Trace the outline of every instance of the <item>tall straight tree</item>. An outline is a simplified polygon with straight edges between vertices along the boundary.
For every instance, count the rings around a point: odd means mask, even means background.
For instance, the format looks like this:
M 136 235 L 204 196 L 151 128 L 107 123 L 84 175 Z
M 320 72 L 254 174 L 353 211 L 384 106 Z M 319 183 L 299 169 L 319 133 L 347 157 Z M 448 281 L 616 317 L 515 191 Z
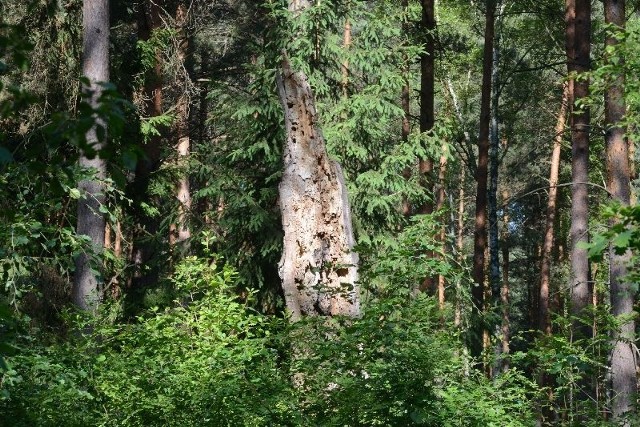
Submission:
M 589 280 L 589 264 L 587 250 L 580 242 L 588 242 L 588 184 L 590 113 L 588 107 L 583 106 L 576 108 L 577 104 L 589 95 L 589 82 L 585 79 L 576 80 L 572 78 L 569 84 L 573 87 L 572 93 L 574 110 L 572 116 L 571 134 L 572 144 L 572 190 L 571 223 L 570 233 L 571 237 L 571 313 L 577 318 L 585 315 L 585 309 L 591 300 L 591 294 Z M 591 0 L 566 0 L 566 33 L 568 64 L 569 76 L 589 71 L 590 67 L 591 19 Z M 574 321 L 574 332 L 585 337 L 589 335 L 589 329 L 583 322 Z
M 434 0 L 422 0 L 421 29 L 425 38 L 425 48 L 420 58 L 421 70 L 420 107 L 420 119 L 419 124 L 421 133 L 430 132 L 433 128 L 435 119 L 434 108 L 435 80 L 435 9 Z M 424 186 L 428 188 L 432 183 L 433 161 L 427 156 L 419 160 L 419 173 Z M 433 212 L 433 201 L 429 199 L 423 203 L 419 213 L 429 214 Z
M 82 72 L 87 81 L 83 88 L 84 95 L 90 107 L 94 109 L 99 106 L 102 89 L 99 83 L 109 81 L 109 0 L 84 0 L 82 12 L 83 20 L 83 41 Z M 82 152 L 79 161 L 81 167 L 89 169 L 94 173 L 93 177 L 79 182 L 78 186 L 83 196 L 78 202 L 77 215 L 77 234 L 89 236 L 94 253 L 98 253 L 103 250 L 105 234 L 105 216 L 99 211 L 105 200 L 103 180 L 106 176 L 106 162 L 97 155 L 90 159 Z M 84 310 L 95 310 L 99 301 L 98 276 L 91 264 L 90 253 L 81 253 L 75 260 L 76 269 L 72 291 L 72 299 L 75 305 Z M 86 132 L 86 143 L 98 152 L 105 145 L 106 123 L 96 118 L 95 124 Z
M 491 111 L 491 106 L 493 55 L 496 0 L 486 0 L 486 12 L 485 35 L 483 57 L 483 68 L 478 147 L 478 159 L 476 171 L 476 181 L 477 185 L 476 196 L 474 242 L 473 275 L 474 285 L 472 289 L 473 305 L 473 311 L 477 315 L 483 310 L 485 285 L 485 251 L 487 247 L 487 200 L 488 178 L 489 142 Z M 483 332 L 480 325 L 471 348 L 473 356 L 479 356 L 482 351 L 482 343 L 480 338 Z
M 614 418 L 620 420 L 625 414 L 633 409 L 637 381 L 633 347 L 635 328 L 635 323 L 630 316 L 633 312 L 634 294 L 629 283 L 625 282 L 626 268 L 630 260 L 629 252 L 620 255 L 610 247 L 610 284 L 611 310 L 616 317 L 625 316 L 619 330 L 615 330 L 612 337 L 611 371 L 612 387 L 612 411 Z M 614 200 L 625 206 L 630 204 L 630 175 L 628 146 L 624 136 L 625 131 L 621 124 L 626 109 L 624 97 L 624 75 L 619 73 L 605 92 L 606 148 L 607 187 Z M 604 0 L 606 23 L 616 27 L 612 31 L 625 29 L 625 0 Z M 606 40 L 606 46 L 614 46 L 619 42 L 614 35 L 609 35 Z M 623 425 L 630 425 L 630 421 L 626 420 Z
M 569 84 L 565 83 L 563 86 L 563 93 L 555 127 L 551 160 L 545 231 L 542 255 L 540 291 L 539 298 L 539 326 L 540 330 L 547 335 L 551 335 L 551 329 L 549 305 L 551 266 L 551 259 L 554 237 L 554 228 L 557 209 L 557 204 L 558 182 L 561 151 L 569 99 Z
M 323 136 L 318 124 L 314 96 L 307 77 L 303 72 L 293 70 L 285 53 L 277 80 L 280 100 L 284 111 L 286 138 L 283 151 L 284 169 L 279 189 L 280 204 L 284 233 L 283 253 L 279 266 L 279 270 L 287 308 L 295 321 L 306 315 L 338 315 L 355 316 L 359 314 L 359 289 L 357 283 L 358 256 L 353 251 L 354 242 L 349 201 L 340 165 L 329 158 Z M 293 20 L 299 19 L 303 10 L 309 6 L 309 1 L 289 0 L 289 9 Z
M 149 215 L 142 206 L 149 201 L 148 189 L 153 174 L 160 166 L 162 147 L 162 139 L 160 134 L 152 134 L 143 146 L 144 157 L 137 162 L 134 179 L 131 185 L 134 214 L 135 218 L 138 222 L 138 229 L 134 234 L 131 263 L 135 266 L 135 275 L 132 280 L 132 287 L 139 292 L 149 285 L 157 282 L 158 270 L 153 264 L 155 253 L 155 247 L 148 237 L 155 235 L 159 227 L 158 219 Z M 152 68 L 145 77 L 144 98 L 144 113 L 147 119 L 163 115 L 162 55 L 159 48 L 155 53 L 155 61 Z M 149 41 L 153 36 L 154 32 L 159 30 L 163 26 L 162 15 L 164 0 L 146 0 L 140 4 L 138 16 L 138 38 L 143 41 Z

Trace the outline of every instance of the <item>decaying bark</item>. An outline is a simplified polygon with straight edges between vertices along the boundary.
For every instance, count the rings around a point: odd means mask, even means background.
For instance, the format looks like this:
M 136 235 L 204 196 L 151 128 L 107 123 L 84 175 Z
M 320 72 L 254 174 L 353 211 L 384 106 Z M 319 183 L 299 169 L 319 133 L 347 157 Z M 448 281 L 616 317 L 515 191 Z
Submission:
M 282 180 L 279 186 L 280 205 L 284 232 L 283 252 L 279 268 L 287 309 L 291 312 L 292 320 L 297 320 L 306 315 L 336 315 L 357 316 L 359 312 L 359 291 L 357 283 L 358 255 L 352 251 L 354 240 L 351 224 L 350 207 L 340 165 L 329 158 L 321 131 L 318 126 L 314 97 L 306 76 L 300 72 L 294 72 L 286 56 L 282 64 L 282 72 L 277 78 L 279 94 L 285 115 L 286 140 L 283 152 L 284 168 Z
M 188 53 L 188 39 L 186 31 L 188 16 L 188 9 L 186 4 L 180 2 L 176 10 L 176 24 L 179 30 L 179 36 L 177 54 L 182 70 L 178 82 L 185 88 L 178 101 L 176 108 L 176 125 L 177 141 L 176 148 L 179 166 L 185 166 L 189 156 L 190 148 L 189 109 L 190 99 L 186 89 L 189 79 L 185 66 Z M 191 209 L 191 197 L 189 176 L 185 171 L 178 181 L 176 187 L 176 194 L 179 204 L 177 221 L 170 225 L 170 234 L 169 239 L 172 246 L 178 243 L 187 241 L 191 236 L 188 224 L 188 214 Z

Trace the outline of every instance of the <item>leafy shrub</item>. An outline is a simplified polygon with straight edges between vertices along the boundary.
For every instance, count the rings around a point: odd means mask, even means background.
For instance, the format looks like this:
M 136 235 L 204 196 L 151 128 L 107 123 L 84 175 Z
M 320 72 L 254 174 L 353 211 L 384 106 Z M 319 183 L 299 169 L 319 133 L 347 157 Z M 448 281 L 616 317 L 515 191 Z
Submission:
M 219 268 L 208 260 L 190 257 L 178 265 L 172 279 L 179 296 L 174 305 L 165 309 L 155 308 L 128 324 L 108 322 L 109 308 L 102 317 L 88 320 L 93 332 L 89 336 L 77 332 L 61 343 L 50 343 L 25 333 L 14 343 L 20 352 L 6 359 L 14 370 L 12 377 L 3 372 L 0 408 L 4 425 L 19 426 L 384 426 L 424 425 L 429 426 L 457 426 L 526 425 L 528 411 L 527 388 L 513 372 L 492 383 L 468 372 L 468 362 L 461 357 L 461 346 L 454 334 L 443 327 L 436 302 L 424 295 L 409 301 L 404 295 L 372 303 L 360 319 L 311 318 L 288 326 L 284 319 L 257 314 L 233 292 L 236 273 L 229 267 Z M 76 331 L 87 331 L 87 322 L 78 321 Z

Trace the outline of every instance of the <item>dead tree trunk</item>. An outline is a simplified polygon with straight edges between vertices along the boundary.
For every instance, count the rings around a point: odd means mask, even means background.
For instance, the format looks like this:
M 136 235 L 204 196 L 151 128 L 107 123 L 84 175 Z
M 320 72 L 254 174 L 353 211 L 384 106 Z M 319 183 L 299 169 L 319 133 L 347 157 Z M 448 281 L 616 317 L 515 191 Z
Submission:
M 186 166 L 190 150 L 189 105 L 190 100 L 187 88 L 189 81 L 189 77 L 185 67 L 188 53 L 188 39 L 186 31 L 188 16 L 187 6 L 181 2 L 176 9 L 176 25 L 179 30 L 177 53 L 180 68 L 178 81 L 183 88 L 184 93 L 180 95 L 176 108 L 176 123 L 175 128 L 177 135 L 177 143 L 176 148 L 179 166 L 184 170 L 176 185 L 176 194 L 179 204 L 177 221 L 170 225 L 170 234 L 169 239 L 172 246 L 178 243 L 187 241 L 190 237 L 190 230 L 188 226 L 188 214 L 191 209 L 191 201 L 190 184 Z
M 286 140 L 283 152 L 284 168 L 282 180 L 279 186 L 280 206 L 285 236 L 282 256 L 279 268 L 287 309 L 291 312 L 292 320 L 297 320 L 306 315 L 336 315 L 357 316 L 359 312 L 359 291 L 357 283 L 358 256 L 353 251 L 354 240 L 351 223 L 350 207 L 342 171 L 338 163 L 329 158 L 321 131 L 318 127 L 314 96 L 304 73 L 293 71 L 286 56 L 282 64 L 282 73 L 277 77 L 279 94 L 285 116 Z
M 99 82 L 109 81 L 109 0 L 84 0 L 83 5 L 83 45 L 82 72 L 89 82 L 83 89 L 89 106 L 94 109 L 98 108 L 102 91 Z M 99 253 L 104 249 L 106 217 L 99 210 L 105 201 L 103 180 L 106 176 L 106 162 L 97 155 L 90 159 L 82 152 L 79 161 L 80 166 L 89 170 L 95 174 L 93 178 L 83 180 L 78 183 L 78 187 L 84 197 L 78 201 L 77 214 L 77 235 L 89 236 L 93 253 Z M 91 264 L 91 254 L 82 252 L 75 260 L 76 268 L 72 290 L 72 300 L 76 306 L 83 310 L 95 310 L 99 302 L 99 280 Z M 97 118 L 95 124 L 86 132 L 86 143 L 98 152 L 105 144 L 104 138 L 107 124 Z M 98 126 L 104 130 L 102 139 L 98 137 Z

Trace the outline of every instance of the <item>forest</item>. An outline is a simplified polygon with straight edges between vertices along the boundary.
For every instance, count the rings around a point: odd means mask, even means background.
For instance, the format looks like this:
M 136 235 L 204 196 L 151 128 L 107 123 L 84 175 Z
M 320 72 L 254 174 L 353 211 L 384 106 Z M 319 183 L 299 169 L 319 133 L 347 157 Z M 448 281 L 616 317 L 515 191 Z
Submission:
M 640 271 L 640 152 L 640 0 L 617 0 L 1 0 L 0 15 L 0 426 L 446 426 L 640 426 L 638 322 Z

